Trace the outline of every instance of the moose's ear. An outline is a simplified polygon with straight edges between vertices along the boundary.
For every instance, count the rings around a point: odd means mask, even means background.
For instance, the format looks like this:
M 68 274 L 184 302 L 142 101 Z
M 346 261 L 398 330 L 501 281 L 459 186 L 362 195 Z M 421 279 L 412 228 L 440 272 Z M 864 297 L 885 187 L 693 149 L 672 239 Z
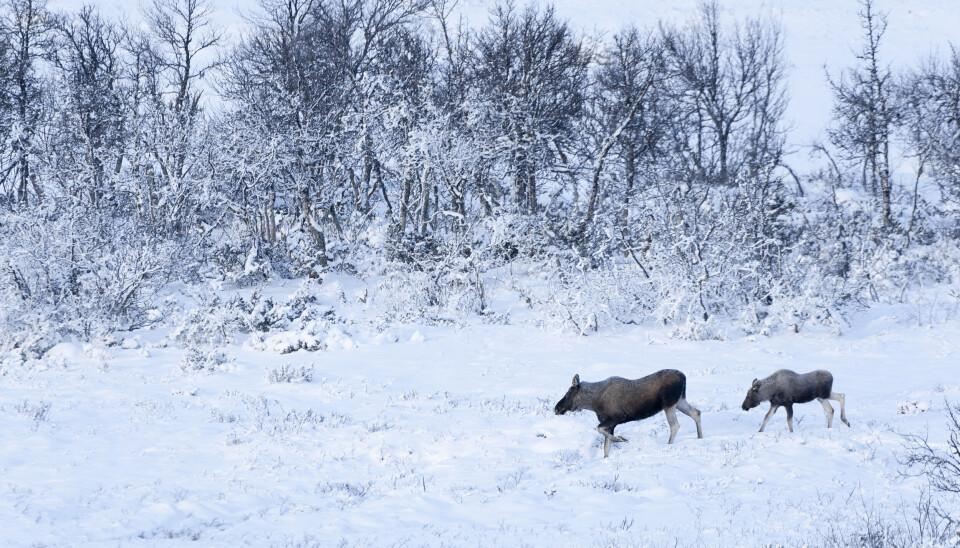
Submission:
M 752 384 L 752 388 L 758 388 L 760 387 L 760 383 L 758 379 L 754 379 Z
M 574 378 L 573 376 L 572 385 L 574 387 L 578 387 L 580 382 L 579 374 L 575 374 Z

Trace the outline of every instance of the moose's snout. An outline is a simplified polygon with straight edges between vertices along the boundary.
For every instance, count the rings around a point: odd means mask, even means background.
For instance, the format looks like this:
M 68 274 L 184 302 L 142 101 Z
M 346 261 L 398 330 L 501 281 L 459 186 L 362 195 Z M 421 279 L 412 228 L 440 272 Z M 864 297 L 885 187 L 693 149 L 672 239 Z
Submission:
M 749 411 L 750 408 L 746 402 L 745 401 L 742 405 L 743 412 L 744 411 Z

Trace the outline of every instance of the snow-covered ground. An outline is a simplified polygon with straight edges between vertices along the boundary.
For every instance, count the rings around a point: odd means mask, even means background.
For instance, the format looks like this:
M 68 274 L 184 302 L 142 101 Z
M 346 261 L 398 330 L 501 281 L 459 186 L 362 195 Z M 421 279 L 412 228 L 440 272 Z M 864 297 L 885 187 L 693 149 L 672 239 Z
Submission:
M 321 351 L 273 352 L 283 335 L 268 339 L 238 335 L 215 371 L 191 372 L 169 329 L 144 330 L 98 344 L 59 344 L 44 359 L 4 368 L 0 377 L 0 500 L 0 546 L 78 546 L 179 545 L 194 541 L 203 546 L 539 546 L 555 544 L 591 546 L 822 544 L 829 530 L 853 531 L 868 513 L 897 517 L 915 503 L 924 481 L 900 476 L 904 432 L 929 433 L 933 442 L 945 436 L 945 401 L 960 402 L 960 378 L 956 371 L 960 325 L 917 326 L 908 309 L 888 309 L 863 316 L 843 336 L 807 332 L 700 342 L 670 339 L 660 330 L 638 327 L 580 337 L 519 325 L 416 326 L 377 328 L 375 322 L 313 326 Z M 604 460 L 593 413 L 554 416 L 553 407 L 577 372 L 586 381 L 612 376 L 639 377 L 662 368 L 678 368 L 688 375 L 688 400 L 703 411 L 704 440 L 697 440 L 693 422 L 683 415 L 676 444 L 667 445 L 668 430 L 663 415 L 617 429 L 631 441 L 615 446 Z M 845 392 L 850 427 L 826 428 L 823 410 L 815 403 L 796 406 L 795 433 L 788 433 L 782 410 L 761 434 L 757 432 L 766 406 L 745 413 L 739 408 L 751 380 L 780 368 L 832 370 L 837 391 Z M 296 281 L 267 291 L 278 302 L 298 289 Z M 323 292 L 317 304 L 337 309 L 336 290 Z M 285 377 L 309 382 L 270 382 Z

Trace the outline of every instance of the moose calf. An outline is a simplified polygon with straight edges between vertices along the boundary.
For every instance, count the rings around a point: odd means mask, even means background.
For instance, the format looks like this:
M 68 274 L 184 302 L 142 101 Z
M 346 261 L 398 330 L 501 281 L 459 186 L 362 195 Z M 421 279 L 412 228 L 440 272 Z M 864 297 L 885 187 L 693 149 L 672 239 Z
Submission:
M 569 411 L 590 410 L 595 412 L 600 423 L 597 429 L 604 437 L 604 459 L 608 456 L 611 442 L 627 442 L 626 438 L 614 435 L 614 428 L 623 423 L 644 419 L 664 410 L 670 429 L 669 443 L 672 444 L 679 428 L 675 409 L 689 416 L 696 422 L 698 438 L 702 438 L 700 411 L 689 404 L 685 399 L 686 377 L 681 371 L 667 369 L 636 380 L 614 377 L 598 382 L 581 382 L 578 375 L 574 376 L 571 386 L 565 396 L 555 405 L 555 414 L 562 415 Z
M 805 403 L 817 399 L 822 405 L 827 417 L 827 428 L 832 427 L 833 409 L 827 400 L 839 401 L 841 408 L 841 421 L 849 427 L 850 425 L 845 416 L 845 394 L 832 392 L 833 376 L 828 371 L 819 370 L 804 374 L 798 374 L 790 370 L 782 369 L 762 380 L 754 379 L 742 406 L 745 412 L 768 400 L 772 405 L 764 418 L 759 431 L 762 433 L 768 421 L 780 406 L 786 407 L 788 430 L 793 433 L 793 403 Z

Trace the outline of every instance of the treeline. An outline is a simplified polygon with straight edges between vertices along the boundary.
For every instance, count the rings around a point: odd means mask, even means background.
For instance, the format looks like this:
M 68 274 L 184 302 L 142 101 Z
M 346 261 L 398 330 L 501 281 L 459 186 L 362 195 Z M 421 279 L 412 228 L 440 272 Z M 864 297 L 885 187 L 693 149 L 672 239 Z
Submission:
M 956 279 L 957 220 L 950 213 L 960 194 L 960 54 L 930 61 L 909 72 L 893 74 L 881 56 L 886 21 L 870 0 L 861 0 L 862 50 L 853 66 L 827 82 L 836 97 L 829 141 L 811 146 L 825 169 L 800 175 L 785 162 L 787 73 L 781 28 L 774 19 L 727 21 L 719 4 L 704 2 L 683 26 L 645 20 L 602 39 L 583 34 L 547 7 L 497 3 L 486 22 L 472 26 L 457 17 L 451 0 L 262 0 L 248 18 L 248 32 L 227 41 L 205 0 L 153 0 L 142 12 L 143 25 L 127 25 L 89 6 L 75 13 L 54 13 L 40 0 L 1 0 L 0 27 L 0 279 L 8 331 L 83 333 L 150 322 L 153 293 L 171 282 L 216 279 L 253 284 L 273 276 L 314 276 L 331 269 L 381 277 L 395 299 L 404 292 L 425 317 L 487 312 L 488 275 L 508 263 L 549 274 L 546 284 L 513 287 L 579 331 L 605 321 L 704 324 L 719 315 L 751 329 L 798 328 L 810 320 L 841 322 L 842 311 L 923 283 L 948 283 Z M 906 181 L 892 171 L 907 158 L 917 174 Z M 930 181 L 940 192 L 920 192 Z

